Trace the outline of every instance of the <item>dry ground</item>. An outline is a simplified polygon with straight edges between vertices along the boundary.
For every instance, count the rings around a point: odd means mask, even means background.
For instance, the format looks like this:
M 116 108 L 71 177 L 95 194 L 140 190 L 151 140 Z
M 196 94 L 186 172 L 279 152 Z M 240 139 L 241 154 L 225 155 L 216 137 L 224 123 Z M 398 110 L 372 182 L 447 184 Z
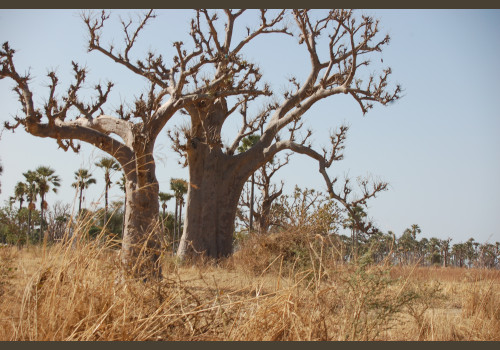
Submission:
M 233 258 L 218 264 L 183 266 L 170 256 L 164 258 L 164 279 L 160 282 L 119 281 L 119 264 L 116 250 L 105 244 L 81 243 L 73 247 L 63 246 L 18 248 L 14 247 L 0 247 L 0 340 L 500 340 L 500 271 L 470 269 L 375 266 L 362 259 L 355 265 L 338 264 L 321 246 L 310 244 L 308 250 L 290 255 L 249 242 Z

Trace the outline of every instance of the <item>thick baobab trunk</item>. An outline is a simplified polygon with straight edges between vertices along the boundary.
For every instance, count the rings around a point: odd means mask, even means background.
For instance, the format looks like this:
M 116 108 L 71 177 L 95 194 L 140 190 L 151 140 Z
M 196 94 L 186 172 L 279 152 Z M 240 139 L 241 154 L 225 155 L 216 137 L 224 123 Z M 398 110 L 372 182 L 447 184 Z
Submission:
M 152 154 L 152 145 L 143 148 L 148 152 L 136 154 L 136 164 L 135 171 L 123 165 L 126 178 L 125 189 L 125 202 L 124 227 L 121 254 L 122 271 L 125 275 L 145 280 L 161 278 L 161 227 L 159 219 L 159 203 L 158 199 L 159 187 L 155 174 L 155 163 Z
M 198 104 L 185 107 L 191 117 L 192 126 L 188 135 L 185 149 L 189 166 L 189 186 L 187 195 L 186 210 L 183 233 L 177 253 L 182 258 L 195 258 L 201 256 L 218 259 L 229 256 L 233 253 L 233 245 L 234 223 L 239 199 L 245 182 L 261 164 L 253 164 L 242 155 L 229 155 L 222 151 L 222 142 L 220 136 L 222 126 L 228 114 L 226 103 L 224 99 L 219 99 L 209 105 Z
M 234 176 L 234 172 L 230 168 L 228 158 L 217 148 L 210 149 L 206 144 L 200 144 L 189 154 L 190 174 L 189 188 L 187 195 L 187 207 L 183 233 L 178 251 L 178 255 L 184 258 L 204 255 L 211 258 L 220 258 L 232 255 L 234 224 L 238 202 L 244 183 L 245 179 Z
M 121 258 L 122 266 L 125 272 L 135 277 L 147 278 L 151 276 L 155 278 L 161 278 L 160 258 L 161 248 L 159 216 L 158 191 L 158 184 L 153 182 L 147 187 L 137 188 L 136 184 L 127 182 L 126 195 L 126 211 L 124 219 L 124 229 L 121 254 Z

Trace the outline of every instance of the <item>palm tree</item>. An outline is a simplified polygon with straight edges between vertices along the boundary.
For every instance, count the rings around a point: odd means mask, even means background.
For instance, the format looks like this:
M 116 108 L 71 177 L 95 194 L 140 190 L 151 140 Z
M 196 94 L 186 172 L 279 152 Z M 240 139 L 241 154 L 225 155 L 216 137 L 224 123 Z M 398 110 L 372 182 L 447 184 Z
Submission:
M 9 196 L 8 202 L 9 204 L 9 210 L 12 210 L 12 207 L 15 202 L 16 202 L 16 198 L 13 196 Z
M 21 217 L 20 213 L 22 208 L 22 205 L 25 199 L 27 188 L 26 184 L 22 182 L 18 182 L 15 187 L 14 190 L 14 200 L 18 200 L 19 202 L 18 223 L 19 227 L 21 227 Z
M 171 189 L 174 193 L 176 200 L 175 214 L 174 223 L 174 242 L 180 238 L 180 230 L 182 219 L 182 207 L 184 204 L 184 194 L 186 194 L 188 189 L 187 180 L 171 178 L 170 185 Z M 178 207 L 179 209 L 179 216 L 178 213 Z M 175 245 L 174 250 L 175 252 Z
M 420 262 L 420 265 L 425 265 L 426 259 L 425 257 L 428 250 L 429 240 L 425 237 L 416 243 L 418 252 L 418 258 Z
M 447 262 L 449 250 L 450 247 L 449 247 L 451 240 L 451 238 L 448 238 L 444 240 L 440 240 L 440 246 L 442 254 L 443 260 L 443 267 L 447 267 Z
M 410 230 L 412 236 L 414 241 L 413 253 L 413 257 L 412 264 L 415 260 L 417 245 L 416 235 L 421 233 L 421 231 L 420 227 L 416 224 L 412 224 Z
M 92 176 L 87 169 L 82 168 L 80 169 L 73 174 L 75 174 L 75 178 L 77 181 L 72 184 L 72 188 L 73 187 L 80 191 L 79 200 L 79 214 L 81 211 L 81 207 L 83 194 L 83 190 L 88 188 L 91 184 L 95 184 L 97 182 L 96 181 Z
M 166 202 L 173 198 L 175 196 L 172 194 L 163 192 L 159 192 L 159 199 L 162 204 L 162 213 L 163 217 L 165 217 L 165 213 L 167 206 Z
M 252 147 L 256 143 L 260 140 L 260 136 L 255 134 L 246 137 L 242 139 L 242 143 L 243 144 L 238 147 L 238 153 L 242 153 L 246 151 Z M 250 233 L 253 229 L 253 219 L 254 197 L 254 190 L 255 182 L 254 173 L 252 173 L 251 180 L 251 185 L 250 206 L 249 223 L 249 227 Z
M 458 263 L 458 267 L 462 268 L 464 263 L 466 251 L 464 243 L 457 243 L 452 246 L 452 253 L 454 257 L 454 263 L 456 267 Z
M 27 194 L 27 186 L 23 181 L 22 183 L 21 181 L 17 183 L 14 189 L 14 198 L 19 201 L 19 212 L 22 208 L 22 205 L 25 199 L 25 195 Z
M 30 170 L 23 174 L 26 180 L 26 198 L 28 202 L 28 229 L 27 233 L 28 237 L 31 233 L 32 225 L 31 218 L 32 220 L 32 212 L 35 208 L 35 203 L 38 192 L 37 185 L 37 181 L 36 183 L 37 177 L 36 172 Z
M 477 257 L 476 252 L 474 246 L 476 246 L 477 242 L 475 242 L 474 238 L 470 238 L 467 242 L 465 242 L 466 253 L 466 257 L 468 261 L 469 268 L 470 268 Z
M 108 203 L 108 192 L 111 185 L 111 170 L 118 171 L 120 167 L 116 160 L 110 157 L 102 157 L 95 165 L 103 169 L 104 169 L 105 185 L 105 200 L 104 221 L 105 225 L 107 221 Z
M 435 237 L 431 237 L 429 240 L 428 249 L 429 253 L 429 257 L 431 265 L 434 265 L 442 263 L 441 252 L 441 240 Z
M 416 235 L 421 233 L 421 229 L 420 228 L 417 224 L 413 224 L 412 226 L 411 224 L 411 229 L 410 229 L 413 239 L 416 239 Z
M 162 216 L 162 220 L 163 230 L 165 231 L 164 223 L 165 219 L 165 214 L 167 206 L 166 202 L 173 198 L 174 195 L 169 193 L 161 192 L 159 192 L 159 199 L 162 204 L 162 211 L 163 209 Z
M 355 261 L 357 257 L 357 247 L 358 235 L 360 227 L 361 220 L 367 216 L 364 210 L 361 206 L 358 205 L 353 208 L 353 214 L 349 213 L 347 218 L 344 224 L 344 228 L 348 228 L 351 229 L 352 237 L 352 250 L 353 248 L 352 256 Z
M 45 200 L 46 194 L 52 189 L 53 193 L 57 193 L 57 189 L 60 185 L 60 179 L 58 175 L 55 175 L 55 170 L 49 167 L 45 166 L 40 166 L 35 170 L 36 176 L 36 181 L 37 185 L 38 193 L 41 199 L 40 204 L 40 215 L 41 217 L 40 232 L 43 233 L 44 211 L 48 206 Z

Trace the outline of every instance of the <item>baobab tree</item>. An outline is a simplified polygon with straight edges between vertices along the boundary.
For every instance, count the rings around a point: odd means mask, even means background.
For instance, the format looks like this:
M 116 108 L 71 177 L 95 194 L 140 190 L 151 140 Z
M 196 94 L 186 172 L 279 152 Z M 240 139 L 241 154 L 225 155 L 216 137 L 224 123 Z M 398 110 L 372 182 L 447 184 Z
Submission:
M 386 105 L 400 97 L 399 85 L 389 92 L 388 81 L 391 71 L 388 67 L 378 76 L 361 77 L 360 67 L 369 65 L 368 55 L 380 51 L 390 41 L 388 36 L 378 37 L 378 22 L 366 15 L 356 19 L 352 11 L 336 10 L 315 12 L 307 10 L 258 11 L 255 28 L 247 28 L 246 32 L 234 30 L 245 10 L 223 10 L 223 24 L 217 11 L 196 10 L 189 28 L 190 44 L 173 40 L 175 54 L 168 64 L 161 54 L 149 51 L 144 59 L 137 59 L 130 54 L 142 30 L 156 15 L 150 10 L 136 23 L 123 20 L 124 48 L 104 44 L 101 37 L 109 18 L 108 13 L 81 15 L 88 32 L 88 52 L 96 51 L 145 79 L 149 90 L 126 105 L 120 106 L 113 116 L 102 112 L 113 83 L 95 85 L 95 99 L 85 104 L 79 93 L 86 80 L 87 70 L 73 61 L 74 81 L 65 94 L 60 93 L 56 73 L 49 72 L 48 98 L 42 108 L 37 108 L 29 83 L 29 74 L 20 74 L 14 64 L 14 50 L 5 42 L 0 51 L 1 77 L 13 79 L 23 113 L 6 126 L 12 130 L 21 125 L 31 135 L 54 138 L 63 150 L 78 150 L 77 141 L 87 142 L 107 153 L 119 162 L 126 177 L 126 215 L 121 257 L 124 269 L 141 275 L 159 274 L 159 224 L 158 183 L 156 178 L 153 152 L 156 138 L 176 112 L 181 111 L 190 116 L 190 125 L 172 134 L 176 148 L 184 155 L 189 166 L 189 185 L 186 220 L 179 250 L 180 257 L 201 252 L 210 257 L 222 257 L 231 254 L 235 213 L 243 185 L 253 172 L 283 150 L 289 150 L 307 155 L 318 161 L 321 173 L 326 181 L 329 193 L 349 210 L 384 189 L 384 183 L 375 183 L 372 190 L 355 199 L 349 199 L 350 187 L 345 185 L 339 194 L 334 189 L 336 178 L 332 180 L 326 172 L 335 157 L 335 152 L 320 154 L 298 139 L 293 127 L 317 102 L 335 95 L 343 94 L 353 97 L 365 114 L 375 102 Z M 262 76 L 257 65 L 246 60 L 244 53 L 250 42 L 269 35 L 283 36 L 303 46 L 309 57 L 310 75 L 302 82 L 292 77 L 290 90 L 279 96 L 261 81 Z M 242 116 L 242 127 L 231 144 L 224 146 L 221 139 L 221 129 L 226 120 L 238 110 Z M 263 126 L 259 142 L 246 152 L 234 154 L 240 141 Z M 252 116 L 247 114 L 247 105 L 267 96 L 275 99 L 265 103 L 262 111 Z M 325 39 L 321 50 L 317 48 L 320 36 Z M 143 264 L 135 269 L 139 260 Z
M 389 41 L 388 35 L 377 40 L 378 22 L 366 16 L 356 20 L 352 12 L 335 10 L 316 15 L 309 10 L 292 10 L 290 24 L 287 11 L 279 11 L 273 15 L 262 9 L 260 13 L 260 22 L 256 29 L 247 28 L 247 35 L 240 40 L 233 38 L 233 29 L 238 18 L 244 11 L 224 11 L 225 26 L 219 25 L 219 14 L 200 9 L 192 23 L 191 35 L 197 47 L 203 53 L 198 64 L 202 65 L 208 60 L 215 59 L 213 77 L 201 80 L 196 74 L 194 65 L 184 70 L 186 78 L 191 78 L 195 87 L 202 82 L 206 92 L 204 97 L 184 106 L 183 110 L 190 118 L 191 124 L 170 134 L 177 151 L 186 157 L 190 176 L 186 220 L 178 254 L 182 256 L 195 254 L 201 251 L 211 257 L 222 257 L 231 254 L 234 220 L 238 201 L 245 181 L 260 167 L 271 160 L 278 152 L 289 150 L 309 156 L 317 161 L 331 197 L 337 199 L 350 212 L 359 205 L 366 205 L 366 200 L 386 189 L 387 184 L 377 181 L 370 186 L 366 179 L 361 180 L 362 195 L 354 199 L 348 198 L 352 190 L 347 180 L 339 193 L 334 188 L 337 178 L 331 179 L 326 170 L 338 158 L 343 136 L 342 132 L 331 137 L 332 146 L 329 151 L 324 150 L 322 154 L 312 149 L 306 142 L 310 132 L 300 141 L 297 130 L 301 127 L 301 119 L 311 107 L 321 100 L 340 94 L 350 95 L 359 105 L 365 114 L 375 102 L 386 105 L 398 99 L 401 89 L 398 85 L 389 93 L 388 80 L 391 70 L 386 68 L 379 77 L 370 76 L 364 81 L 359 75 L 360 67 L 370 65 L 366 56 L 373 52 L 380 52 Z M 254 38 L 272 33 L 280 35 L 296 37 L 299 45 L 303 45 L 310 58 L 310 75 L 302 82 L 295 78 L 290 79 L 292 89 L 284 92 L 283 96 L 278 96 L 265 84 L 259 84 L 262 76 L 257 66 L 245 60 L 241 52 Z M 230 116 L 238 110 L 242 117 L 242 127 L 232 143 L 224 145 L 221 138 L 221 128 Z M 239 141 L 261 129 L 261 138 L 246 152 L 235 154 Z M 271 96 L 275 98 L 256 114 L 249 117 L 247 105 L 261 96 Z M 326 57 L 321 57 L 317 45 L 321 35 L 329 37 L 325 44 Z M 193 53 L 182 52 L 179 45 L 180 60 L 187 63 Z M 286 24 L 293 25 L 295 34 Z

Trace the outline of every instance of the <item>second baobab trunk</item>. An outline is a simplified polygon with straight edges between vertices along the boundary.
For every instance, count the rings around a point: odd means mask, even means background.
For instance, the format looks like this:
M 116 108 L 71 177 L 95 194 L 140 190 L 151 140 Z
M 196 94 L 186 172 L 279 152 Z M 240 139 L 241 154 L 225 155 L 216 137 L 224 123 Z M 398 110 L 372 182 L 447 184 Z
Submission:
M 234 172 L 230 168 L 230 163 L 219 150 L 215 149 L 210 150 L 208 146 L 199 144 L 195 153 L 190 156 L 191 165 L 189 169 L 190 173 L 189 189 L 187 199 L 187 208 L 183 233 L 177 255 L 184 257 L 194 257 L 200 255 L 204 255 L 211 258 L 223 258 L 232 254 L 234 225 L 238 200 L 245 180 L 234 176 Z M 199 157 L 202 152 L 203 156 Z

